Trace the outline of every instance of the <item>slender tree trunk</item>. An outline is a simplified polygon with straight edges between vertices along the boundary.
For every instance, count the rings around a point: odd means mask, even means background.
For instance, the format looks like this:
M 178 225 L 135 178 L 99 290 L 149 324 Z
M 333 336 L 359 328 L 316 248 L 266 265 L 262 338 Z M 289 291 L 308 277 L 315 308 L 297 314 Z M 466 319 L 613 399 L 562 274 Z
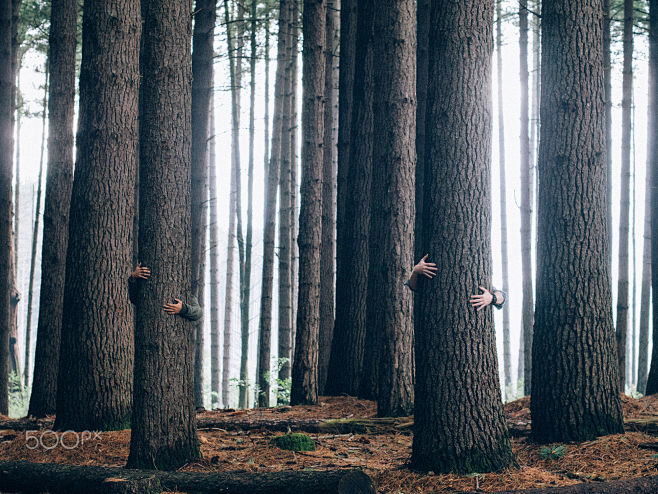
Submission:
M 275 221 L 276 199 L 282 153 L 282 135 L 285 131 L 283 119 L 285 112 L 286 82 L 286 64 L 288 39 L 289 5 L 286 0 L 281 0 L 279 10 L 279 30 L 277 46 L 277 67 L 275 85 L 274 117 L 270 163 L 267 170 L 265 183 L 264 240 L 260 314 L 258 350 L 257 380 L 261 385 L 261 392 L 267 392 L 266 396 L 260 395 L 269 402 L 269 383 L 264 374 L 270 367 L 270 349 L 272 309 Z
M 491 276 L 490 217 L 491 204 L 489 195 L 491 147 L 491 60 L 493 49 L 493 0 L 468 0 L 455 6 L 454 2 L 442 1 L 432 3 L 429 52 L 427 122 L 442 120 L 441 126 L 427 126 L 423 240 L 432 262 L 436 262 L 440 275 L 432 279 L 421 280 L 416 296 L 420 304 L 415 326 L 416 376 L 415 427 L 411 461 L 414 468 L 439 472 L 480 472 L 495 471 L 515 465 L 504 418 L 498 375 L 492 309 L 477 311 L 467 305 L 469 297 L 482 285 L 489 285 Z M 463 30 L 466 25 L 470 42 L 463 42 Z
M 0 326 L 0 414 L 8 415 L 8 370 L 9 322 L 10 306 L 9 285 L 11 226 L 12 199 L 11 195 L 12 175 L 12 113 L 13 105 L 12 101 L 14 78 L 12 71 L 12 50 L 11 46 L 12 20 L 12 0 L 0 0 L 0 211 L 0 250 L 3 254 L 0 260 L 0 279 L 6 288 L 2 293 L 0 301 L 0 321 L 4 321 Z
M 314 404 L 318 402 L 318 348 L 320 307 L 319 303 L 320 289 L 320 258 L 322 203 L 322 171 L 324 120 L 324 74 L 326 7 L 326 0 L 303 0 L 303 76 L 302 145 L 302 167 L 300 219 L 298 242 L 299 248 L 299 280 L 295 351 L 292 369 L 291 404 Z
M 28 414 L 39 418 L 55 412 L 65 276 L 70 200 L 73 181 L 73 132 L 75 81 L 75 61 L 77 34 L 77 0 L 53 0 L 51 11 L 51 23 L 49 41 L 50 76 L 48 150 L 48 162 L 44 211 L 43 241 L 41 261 L 41 282 L 33 383 Z
M 210 106 L 209 151 L 209 254 L 210 262 L 210 303 L 211 353 L 211 409 L 219 408 L 220 404 L 227 405 L 222 396 L 221 382 L 220 359 L 221 354 L 220 345 L 219 291 L 219 240 L 217 202 L 217 178 L 216 155 L 215 124 L 214 98 L 211 98 Z M 229 360 L 227 367 L 231 364 Z
M 32 234 L 32 240 L 28 286 L 27 312 L 25 338 L 25 357 L 24 370 L 23 374 L 25 387 L 29 387 L 30 381 L 31 369 L 32 323 L 33 292 L 40 222 L 43 168 L 46 134 L 47 110 L 48 97 L 49 77 L 48 59 L 46 62 L 44 71 L 45 75 L 44 94 L 42 104 L 42 125 L 40 155 L 38 179 L 36 200 L 34 222 Z
M 13 209 L 14 215 L 14 266 L 18 267 L 18 247 L 20 211 L 20 166 L 21 160 L 20 149 L 22 114 L 22 98 L 20 94 L 20 59 L 16 68 L 17 72 L 16 77 L 16 85 L 15 96 L 11 98 L 16 108 L 15 112 L 15 124 L 16 128 L 15 137 L 15 172 L 14 201 Z
M 192 212 L 191 218 L 192 236 L 192 294 L 197 298 L 200 305 L 204 306 L 206 235 L 208 216 L 208 166 L 209 114 L 213 91 L 214 28 L 216 20 L 216 8 L 217 0 L 196 0 L 195 6 L 192 63 L 192 143 L 191 182 Z M 194 379 L 195 406 L 204 407 L 204 363 L 203 359 L 204 341 L 204 325 L 201 321 L 196 324 Z
M 374 65 L 374 88 L 373 107 L 374 123 L 373 146 L 373 163 L 377 163 L 377 173 L 373 173 L 370 240 L 370 264 L 368 276 L 367 310 L 369 327 L 378 332 L 377 366 L 378 370 L 377 406 L 378 416 L 406 416 L 413 410 L 413 345 L 412 292 L 400 289 L 400 280 L 404 279 L 413 263 L 415 207 L 414 203 L 415 191 L 416 65 L 414 57 L 416 48 L 416 17 L 414 0 L 386 0 L 378 4 L 374 18 L 374 40 L 373 59 L 380 61 Z
M 542 17 L 541 131 L 539 154 L 539 193 L 537 253 L 537 301 L 534 331 L 531 414 L 534 437 L 541 442 L 584 441 L 600 435 L 623 432 L 623 427 L 612 315 L 605 199 L 605 125 L 602 48 L 602 5 L 600 0 L 587 0 L 576 4 L 567 0 L 555 0 L 543 4 Z
M 17 312 L 18 303 L 20 300 L 20 294 L 16 288 L 16 272 L 13 253 L 14 245 L 11 241 L 10 271 L 9 286 L 11 290 L 10 297 L 9 332 L 9 372 L 14 373 L 17 377 L 17 389 L 14 391 L 22 392 L 23 388 L 22 373 L 22 368 L 20 364 L 20 359 L 18 343 Z M 15 390 L 9 389 L 10 393 Z
M 652 282 L 651 273 L 652 265 L 651 250 L 652 226 L 651 222 L 653 217 L 652 202 L 653 191 L 651 186 L 653 172 L 651 158 L 654 144 L 652 138 L 647 138 L 647 160 L 645 186 L 644 228 L 643 239 L 643 259 L 640 304 L 639 343 L 637 381 L 637 392 L 644 394 L 647 386 L 648 366 L 649 321 L 651 297 L 651 286 Z M 647 135 L 651 136 L 655 119 L 649 104 L 647 116 Z
M 318 386 L 321 393 L 324 389 L 326 381 L 332 342 L 334 321 L 335 282 L 334 278 L 335 268 L 336 215 L 337 145 L 336 124 L 337 116 L 338 46 L 339 13 L 340 5 L 339 0 L 327 0 L 325 35 L 325 98 L 322 181 L 322 228 L 320 261 L 321 265 L 320 276 L 320 314 L 318 368 Z
M 192 283 L 191 260 L 191 200 L 190 196 L 191 122 L 191 1 L 156 0 L 147 4 L 144 14 L 144 47 L 142 105 L 140 145 L 140 259 L 151 268 L 151 278 L 143 286 L 136 299 L 135 360 L 135 387 L 130 452 L 128 463 L 129 468 L 174 469 L 201 457 L 196 431 L 193 386 L 193 325 L 181 317 L 165 314 L 161 304 L 175 295 L 190 300 Z M 168 71 L 157 70 L 164 65 L 169 67 Z
M 291 28 L 290 37 L 292 45 L 291 50 L 292 55 L 291 92 L 290 156 L 291 186 L 291 205 L 290 212 L 291 238 L 290 261 L 291 295 L 291 365 L 294 354 L 296 327 L 296 307 L 299 285 L 297 276 L 299 260 L 298 237 L 298 184 L 298 169 L 299 165 L 298 154 L 298 130 L 299 126 L 298 109 L 298 53 L 300 18 L 299 0 L 292 0 L 292 16 L 290 24 Z
M 502 75 L 502 35 L 501 0 L 496 1 L 496 41 L 497 63 L 498 109 L 499 165 L 500 179 L 501 249 L 503 289 L 507 294 L 509 290 L 509 272 L 507 230 L 507 210 L 505 156 L 504 106 L 503 102 Z M 503 395 L 504 399 L 511 390 L 512 381 L 511 368 L 511 349 L 509 304 L 504 304 L 503 309 L 503 363 L 505 387 Z
M 286 48 L 283 105 L 281 120 L 282 135 L 281 142 L 279 185 L 279 211 L 278 292 L 278 357 L 286 359 L 279 372 L 279 379 L 284 380 L 290 377 L 291 364 L 292 308 L 291 262 L 292 235 L 291 230 L 292 189 L 291 160 L 291 136 L 290 129 L 293 125 L 292 118 L 292 61 L 293 57 L 292 48 L 292 1 L 286 4 Z
M 132 399 L 133 339 L 133 315 L 128 303 L 127 276 L 132 261 L 135 170 L 137 158 L 140 24 L 139 3 L 132 0 L 86 3 L 83 15 L 83 54 L 80 78 L 80 105 L 75 172 L 71 202 L 62 323 L 58 382 L 56 428 L 82 430 L 124 429 L 129 425 Z
M 658 146 L 654 143 L 658 142 L 658 127 L 655 116 L 658 112 L 658 0 L 649 0 L 649 97 L 648 114 L 652 116 L 652 125 L 649 135 L 648 142 L 652 143 L 648 157 L 648 168 L 650 168 L 652 188 L 654 192 L 658 187 Z M 651 219 L 651 250 L 652 261 L 651 265 L 652 303 L 653 351 L 652 349 L 651 365 L 646 387 L 646 395 L 658 393 L 658 264 L 658 214 L 652 214 Z M 651 194 L 651 211 L 656 211 L 658 207 L 658 194 Z
M 518 367 L 518 379 L 524 379 L 526 370 L 525 356 L 526 340 L 531 338 L 533 320 L 531 251 L 532 241 L 532 184 L 531 177 L 533 164 L 530 160 L 529 119 L 529 92 L 528 53 L 528 19 L 527 0 L 521 0 L 519 7 L 519 37 L 521 102 L 520 133 L 521 220 L 522 306 L 521 343 L 519 352 Z M 531 350 L 531 343 L 526 347 Z M 527 368 L 529 373 L 531 368 Z
M 345 165 L 347 176 L 343 183 L 345 187 L 343 201 L 345 213 L 339 249 L 339 270 L 337 274 L 336 317 L 328 377 L 328 394 L 346 393 L 350 395 L 359 395 L 362 378 L 366 329 L 366 300 L 369 259 L 370 197 L 372 154 L 373 112 L 372 103 L 373 94 L 372 79 L 372 34 L 373 4 L 369 1 L 358 2 L 356 12 L 345 11 L 345 17 L 350 16 L 350 23 L 341 25 L 347 34 L 346 44 L 354 28 L 354 76 L 345 83 L 353 88 L 349 144 L 344 148 L 349 154 L 349 164 Z M 348 56 L 345 52 L 341 51 L 341 56 Z
M 624 60 L 623 64 L 622 129 L 621 162 L 621 172 L 620 187 L 621 191 L 620 210 L 618 276 L 616 336 L 619 370 L 620 388 L 623 392 L 625 386 L 627 338 L 629 299 L 629 234 L 630 180 L 631 110 L 632 96 L 632 65 L 633 43 L 632 37 L 633 19 L 633 0 L 624 0 L 624 38 L 623 42 Z

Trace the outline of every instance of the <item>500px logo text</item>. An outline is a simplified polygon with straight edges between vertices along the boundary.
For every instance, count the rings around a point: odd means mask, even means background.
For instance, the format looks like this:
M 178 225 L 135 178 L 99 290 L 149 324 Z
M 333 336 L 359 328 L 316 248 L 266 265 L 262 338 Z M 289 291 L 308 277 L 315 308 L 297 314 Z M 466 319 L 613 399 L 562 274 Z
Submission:
M 83 445 L 85 442 L 101 439 L 101 433 L 96 431 L 83 431 L 79 432 L 70 430 L 64 431 L 59 431 L 45 430 L 41 431 L 33 430 L 26 430 L 26 448 L 31 449 L 44 448 L 42 449 L 50 450 L 60 446 L 65 449 L 71 450 Z

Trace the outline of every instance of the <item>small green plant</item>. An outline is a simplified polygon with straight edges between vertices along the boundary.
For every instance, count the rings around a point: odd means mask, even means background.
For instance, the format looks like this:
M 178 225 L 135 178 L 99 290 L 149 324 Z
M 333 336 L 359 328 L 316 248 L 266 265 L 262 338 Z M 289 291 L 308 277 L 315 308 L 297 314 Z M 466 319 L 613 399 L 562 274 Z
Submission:
M 293 451 L 315 451 L 316 447 L 315 443 L 311 437 L 305 434 L 299 433 L 291 433 L 280 436 L 276 436 L 270 440 L 270 444 L 275 446 L 281 449 Z
M 15 372 L 11 372 L 8 379 L 9 401 L 9 417 L 16 418 L 24 417 L 27 415 L 29 404 L 30 389 L 23 388 L 21 376 Z
M 566 447 L 563 445 L 551 445 L 549 446 L 544 446 L 539 449 L 539 454 L 543 459 L 548 460 L 556 460 L 564 456 L 566 452 Z

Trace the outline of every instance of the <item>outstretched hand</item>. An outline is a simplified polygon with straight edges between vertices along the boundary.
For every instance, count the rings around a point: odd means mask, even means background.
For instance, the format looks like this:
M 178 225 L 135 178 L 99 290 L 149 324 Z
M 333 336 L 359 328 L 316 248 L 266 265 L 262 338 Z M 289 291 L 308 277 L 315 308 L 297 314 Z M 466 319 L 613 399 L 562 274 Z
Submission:
M 183 305 L 182 301 L 179 299 L 174 299 L 175 303 L 168 303 L 164 305 L 163 306 L 164 311 L 168 314 L 173 315 L 179 314 L 181 312 Z
M 437 268 L 435 263 L 430 263 L 426 262 L 428 255 L 427 253 L 413 268 L 413 272 L 419 275 L 423 275 L 430 279 L 434 277 L 437 273 Z
M 142 266 L 140 261 L 135 269 L 131 275 L 132 280 L 133 279 L 148 279 L 150 276 L 150 270 L 148 267 Z
M 472 306 L 477 308 L 478 311 L 489 305 L 493 302 L 494 297 L 487 289 L 482 286 L 478 287 L 484 292 L 481 294 L 472 295 L 470 298 L 470 302 Z

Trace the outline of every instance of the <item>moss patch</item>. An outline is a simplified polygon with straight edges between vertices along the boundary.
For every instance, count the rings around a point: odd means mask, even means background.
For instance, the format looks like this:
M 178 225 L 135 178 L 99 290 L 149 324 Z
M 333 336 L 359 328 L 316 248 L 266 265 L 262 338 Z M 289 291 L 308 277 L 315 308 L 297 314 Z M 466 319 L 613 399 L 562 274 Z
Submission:
M 297 451 L 316 451 L 316 445 L 312 438 L 305 434 L 297 433 L 293 433 L 275 437 L 270 440 L 270 444 L 284 450 Z

